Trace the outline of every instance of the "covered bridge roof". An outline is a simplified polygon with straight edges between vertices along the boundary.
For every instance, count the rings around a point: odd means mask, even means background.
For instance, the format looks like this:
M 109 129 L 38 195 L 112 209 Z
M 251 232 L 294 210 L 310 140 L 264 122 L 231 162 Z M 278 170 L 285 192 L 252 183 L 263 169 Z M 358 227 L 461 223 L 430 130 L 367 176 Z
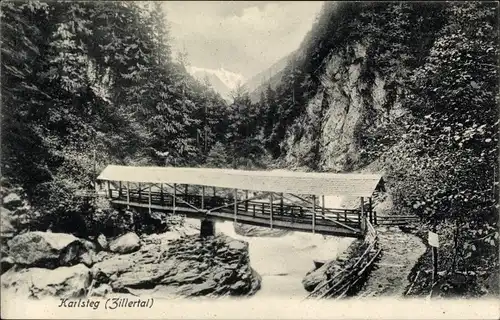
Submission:
M 101 180 L 130 182 L 137 183 L 170 183 L 212 186 L 223 188 L 233 188 L 245 190 L 290 193 L 316 195 L 331 195 L 348 196 L 371 197 L 374 191 L 382 180 L 382 176 L 378 174 L 344 174 L 299 172 L 282 170 L 268 171 L 253 171 L 230 169 L 197 168 L 181 167 L 143 167 L 108 165 L 96 179 Z

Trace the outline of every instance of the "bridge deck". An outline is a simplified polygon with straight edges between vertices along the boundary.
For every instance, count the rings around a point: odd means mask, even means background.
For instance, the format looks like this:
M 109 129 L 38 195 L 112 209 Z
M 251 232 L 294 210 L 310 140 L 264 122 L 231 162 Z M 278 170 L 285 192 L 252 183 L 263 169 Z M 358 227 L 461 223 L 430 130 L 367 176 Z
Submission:
M 116 190 L 112 190 L 110 194 L 112 196 L 111 201 L 115 206 L 140 208 L 171 213 L 182 214 L 188 217 L 199 218 L 209 217 L 217 219 L 234 221 L 259 226 L 317 233 L 327 235 L 358 237 L 362 236 L 360 225 L 361 216 L 359 210 L 348 210 L 317 207 L 311 208 L 298 205 L 266 202 L 248 200 L 238 203 L 234 206 L 234 200 L 220 197 L 202 197 L 198 195 L 182 194 L 176 195 L 175 210 L 173 197 L 157 192 L 151 192 L 151 196 L 142 194 L 137 190 L 129 190 L 128 198 Z

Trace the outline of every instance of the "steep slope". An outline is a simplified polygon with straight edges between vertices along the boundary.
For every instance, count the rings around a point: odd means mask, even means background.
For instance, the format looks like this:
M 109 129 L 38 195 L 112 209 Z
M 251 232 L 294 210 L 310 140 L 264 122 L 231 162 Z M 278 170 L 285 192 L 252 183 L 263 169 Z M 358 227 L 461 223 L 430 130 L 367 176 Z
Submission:
M 498 4 L 482 2 L 444 3 L 334 3 L 326 2 L 318 20 L 304 40 L 295 59 L 286 66 L 276 87 L 268 90 L 259 102 L 262 126 L 256 136 L 261 137 L 266 148 L 283 167 L 329 171 L 357 171 L 365 168 L 384 173 L 387 189 L 393 200 L 389 214 L 417 214 L 424 223 L 419 235 L 423 236 L 432 227 L 440 236 L 440 288 L 435 288 L 440 294 L 481 295 L 493 290 L 485 284 L 487 274 L 498 273 L 498 248 L 500 236 L 498 230 L 498 80 L 497 66 L 498 42 Z M 430 291 L 431 273 L 424 272 L 419 279 L 418 294 Z M 422 270 L 431 269 L 429 255 L 423 255 L 418 264 Z
M 256 102 L 260 99 L 261 92 L 264 92 L 269 83 L 274 88 L 279 82 L 284 69 L 291 60 L 294 59 L 295 54 L 293 52 L 285 56 L 263 71 L 257 74 L 245 82 L 245 86 L 250 93 L 250 95 L 252 102 Z

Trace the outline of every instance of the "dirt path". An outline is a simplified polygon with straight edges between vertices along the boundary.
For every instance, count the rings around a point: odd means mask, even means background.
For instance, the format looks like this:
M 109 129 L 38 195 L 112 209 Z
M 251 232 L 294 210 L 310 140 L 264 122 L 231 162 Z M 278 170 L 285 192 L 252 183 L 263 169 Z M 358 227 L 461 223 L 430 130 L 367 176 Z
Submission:
M 398 227 L 379 227 L 377 230 L 379 234 L 379 243 L 382 250 L 382 256 L 376 264 L 367 281 L 359 293 L 358 297 L 375 296 L 400 296 L 405 294 L 405 289 L 409 284 L 407 277 L 419 257 L 425 252 L 426 248 L 422 242 L 417 236 L 402 232 Z

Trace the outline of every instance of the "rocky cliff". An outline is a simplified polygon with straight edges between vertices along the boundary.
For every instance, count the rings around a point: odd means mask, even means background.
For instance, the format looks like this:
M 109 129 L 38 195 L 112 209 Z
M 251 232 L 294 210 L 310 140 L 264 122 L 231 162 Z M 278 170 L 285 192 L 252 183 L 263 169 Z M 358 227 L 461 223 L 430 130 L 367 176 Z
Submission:
M 305 111 L 286 132 L 285 147 L 288 151 L 284 158 L 287 166 L 300 166 L 313 162 L 319 170 L 338 171 L 352 170 L 362 162 L 363 150 L 362 139 L 367 133 L 376 131 L 392 120 L 405 113 L 400 102 L 399 95 L 387 86 L 389 76 L 384 76 L 377 72 L 368 71 L 367 46 L 361 43 L 348 44 L 341 52 L 334 53 L 327 58 L 324 71 L 320 78 L 320 85 L 312 98 L 308 102 Z

